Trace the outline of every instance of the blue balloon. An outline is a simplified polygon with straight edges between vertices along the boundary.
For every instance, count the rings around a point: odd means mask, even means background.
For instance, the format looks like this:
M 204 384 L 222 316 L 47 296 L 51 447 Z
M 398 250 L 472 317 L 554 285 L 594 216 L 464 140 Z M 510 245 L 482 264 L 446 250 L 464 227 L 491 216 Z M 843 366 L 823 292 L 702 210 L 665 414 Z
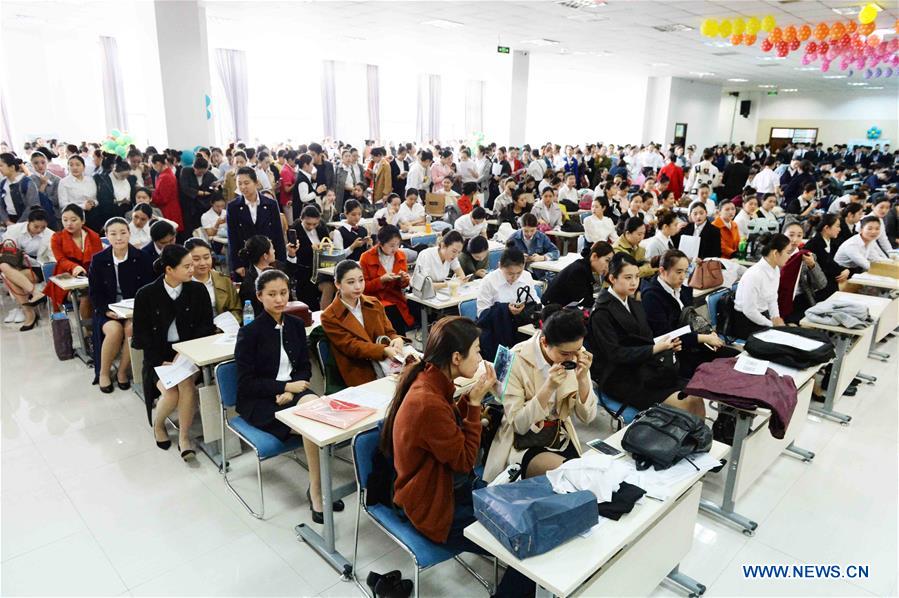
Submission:
M 182 166 L 187 167 L 192 167 L 195 159 L 195 152 L 192 150 L 183 150 L 181 154 L 181 162 Z

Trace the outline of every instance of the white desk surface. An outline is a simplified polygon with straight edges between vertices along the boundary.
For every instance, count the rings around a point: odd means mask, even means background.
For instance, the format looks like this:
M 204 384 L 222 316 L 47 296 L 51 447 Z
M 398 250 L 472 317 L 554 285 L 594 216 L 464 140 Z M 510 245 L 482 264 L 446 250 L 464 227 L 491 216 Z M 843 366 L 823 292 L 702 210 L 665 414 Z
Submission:
M 234 357 L 235 341 L 227 344 L 216 344 L 216 340 L 226 335 L 220 333 L 209 336 L 182 342 L 176 343 L 173 346 L 176 352 L 184 355 L 194 363 L 197 367 L 202 367 L 219 363 L 232 359 Z
M 891 299 L 884 297 L 879 297 L 839 291 L 830 296 L 827 300 L 834 299 L 838 299 L 865 305 L 868 307 L 870 315 L 874 321 L 870 326 L 863 328 L 855 329 L 851 329 L 838 326 L 825 325 L 812 322 L 806 317 L 800 321 L 800 325 L 804 327 L 813 328 L 849 335 L 858 336 L 863 336 L 871 326 L 876 326 L 880 317 L 891 302 Z
M 351 438 L 358 433 L 375 427 L 385 416 L 389 403 L 373 414 L 350 427 L 346 429 L 339 428 L 300 416 L 294 414 L 295 407 L 290 407 L 276 412 L 276 418 L 290 428 L 313 442 L 320 447 L 329 446 Z M 393 375 L 364 384 L 356 389 L 369 389 L 374 392 L 393 394 L 396 382 Z
M 361 218 L 358 224 L 360 226 L 366 227 L 372 223 L 374 223 L 374 218 Z M 335 229 L 340 227 L 344 222 L 344 220 L 338 220 L 336 221 L 331 221 L 326 223 L 326 226 L 330 227 Z
M 528 336 L 534 336 L 537 332 L 537 330 L 533 324 L 529 324 L 518 327 L 518 332 L 524 334 Z
M 508 552 L 492 534 L 477 521 L 464 529 L 466 537 L 557 596 L 569 596 L 590 577 L 621 550 L 625 549 L 659 519 L 677 499 L 700 479 L 703 474 L 698 474 L 676 485 L 670 498 L 665 501 L 646 498 L 619 521 L 606 521 L 601 529 L 587 537 L 577 537 L 546 553 L 521 560 Z M 730 450 L 730 446 L 714 441 L 709 454 L 721 460 Z M 627 427 L 605 440 L 609 444 L 620 449 L 620 442 Z M 629 455 L 622 459 L 632 459 Z
M 722 286 L 701 290 L 699 289 L 693 289 L 693 296 L 694 300 L 704 297 L 720 289 L 726 287 Z
M 444 288 L 437 292 L 436 297 L 427 300 L 416 297 L 412 292 L 406 293 L 406 297 L 408 301 L 413 301 L 421 305 L 437 310 L 448 309 L 454 307 L 467 300 L 476 298 L 482 280 L 477 279 L 461 285 L 457 294 L 455 297 L 450 297 L 448 288 Z
M 554 230 L 549 230 L 544 233 L 549 236 L 554 236 L 562 238 L 574 238 L 582 236 L 585 233 L 581 232 L 570 231 Z
M 572 252 L 555 260 L 539 262 L 534 262 L 527 265 L 532 269 L 543 270 L 550 272 L 558 273 L 566 267 L 582 257 L 576 252 Z
M 65 291 L 79 290 L 89 287 L 88 277 L 69 277 L 53 276 L 49 279 L 55 284 Z
M 899 279 L 896 279 L 884 276 L 875 276 L 871 278 L 867 277 L 871 275 L 854 275 L 849 278 L 848 282 L 867 287 L 871 287 L 892 290 L 899 290 Z

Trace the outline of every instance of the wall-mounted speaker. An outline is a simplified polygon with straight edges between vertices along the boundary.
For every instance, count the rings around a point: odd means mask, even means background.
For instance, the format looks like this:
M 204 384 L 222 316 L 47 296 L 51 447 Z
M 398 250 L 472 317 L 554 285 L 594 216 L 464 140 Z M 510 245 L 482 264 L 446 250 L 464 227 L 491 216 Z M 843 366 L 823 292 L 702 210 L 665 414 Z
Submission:
M 740 102 L 740 115 L 746 119 L 750 114 L 751 106 L 751 100 L 744 100 Z

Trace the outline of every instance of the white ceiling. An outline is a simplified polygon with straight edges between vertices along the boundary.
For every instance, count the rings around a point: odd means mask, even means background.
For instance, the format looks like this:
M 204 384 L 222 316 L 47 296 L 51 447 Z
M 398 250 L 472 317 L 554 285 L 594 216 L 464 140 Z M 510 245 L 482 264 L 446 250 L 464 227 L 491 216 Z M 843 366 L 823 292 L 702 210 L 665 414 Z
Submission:
M 240 27 L 277 35 L 295 35 L 299 51 L 306 40 L 328 39 L 329 43 L 407 44 L 411 48 L 421 47 L 423 51 L 437 43 L 450 48 L 463 43 L 468 49 L 494 53 L 498 44 L 538 53 L 563 54 L 572 67 L 698 78 L 690 73 L 712 72 L 703 80 L 723 85 L 725 90 L 760 90 L 760 84 L 799 89 L 798 94 L 825 90 L 866 93 L 865 87 L 848 87 L 846 79 L 826 79 L 821 71 L 800 70 L 801 50 L 782 60 L 763 60 L 775 54 L 761 52 L 758 41 L 753 47 L 733 47 L 720 38 L 712 40 L 699 35 L 701 19 L 774 15 L 779 26 L 853 18 L 836 14 L 832 9 L 865 4 L 836 0 L 733 0 L 727 1 L 675 0 L 608 0 L 606 5 L 575 9 L 553 0 L 456 2 L 447 0 L 406 2 L 318 1 L 273 2 L 265 1 L 204 1 L 210 29 Z M 4 0 L 0 6 L 4 24 L 22 25 L 37 17 L 58 26 L 105 26 L 114 30 L 117 20 L 129 14 L 115 9 L 123 3 L 70 1 L 30 2 Z M 878 28 L 892 28 L 899 13 L 895 2 L 880 1 L 887 9 L 878 15 Z M 462 27 L 446 30 L 422 23 L 437 18 L 461 23 Z M 870 87 L 882 86 L 899 92 L 899 78 L 870 80 Z M 687 32 L 660 32 L 652 27 L 682 23 L 695 29 Z M 560 45 L 540 47 L 521 42 L 541 38 L 560 40 Z M 747 78 L 747 83 L 730 83 L 729 78 Z M 826 75 L 839 75 L 840 71 L 834 68 Z

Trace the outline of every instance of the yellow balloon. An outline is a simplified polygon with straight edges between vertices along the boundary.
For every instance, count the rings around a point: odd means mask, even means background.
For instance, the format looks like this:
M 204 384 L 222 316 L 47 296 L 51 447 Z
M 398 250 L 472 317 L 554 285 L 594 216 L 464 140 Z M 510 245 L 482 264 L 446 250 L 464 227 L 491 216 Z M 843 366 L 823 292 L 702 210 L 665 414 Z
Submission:
M 701 25 L 701 34 L 707 37 L 715 37 L 718 33 L 718 22 L 714 19 L 705 19 Z
M 750 17 L 746 23 L 746 33 L 754 35 L 758 33 L 761 28 L 761 23 L 757 17 Z
M 771 15 L 766 15 L 761 21 L 761 29 L 765 32 L 771 32 L 774 28 L 776 26 L 776 22 L 775 18 Z
M 743 34 L 746 30 L 746 25 L 745 21 L 741 18 L 737 18 L 732 20 L 733 28 L 733 34 Z
M 732 32 L 732 26 L 731 21 L 725 19 L 721 21 L 718 27 L 718 32 L 719 36 L 723 38 L 729 38 Z
M 865 24 L 871 23 L 876 19 L 878 10 L 876 6 L 872 4 L 868 4 L 862 8 L 858 16 L 860 23 Z

